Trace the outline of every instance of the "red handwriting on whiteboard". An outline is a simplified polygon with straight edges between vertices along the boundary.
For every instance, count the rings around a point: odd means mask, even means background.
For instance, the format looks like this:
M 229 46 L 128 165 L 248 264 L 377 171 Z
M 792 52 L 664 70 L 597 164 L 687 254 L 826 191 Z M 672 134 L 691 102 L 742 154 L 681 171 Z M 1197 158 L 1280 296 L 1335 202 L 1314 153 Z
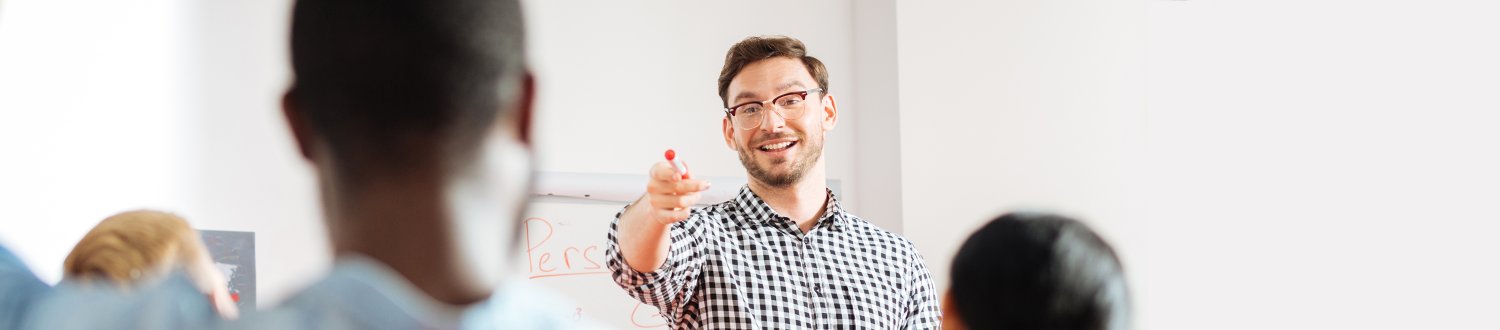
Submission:
M 600 251 L 598 244 L 582 246 L 559 244 L 548 244 L 552 239 L 555 229 L 547 219 L 534 217 L 525 219 L 524 227 L 530 276 L 531 279 L 547 277 L 580 275 L 603 274 L 609 273 L 595 260 Z

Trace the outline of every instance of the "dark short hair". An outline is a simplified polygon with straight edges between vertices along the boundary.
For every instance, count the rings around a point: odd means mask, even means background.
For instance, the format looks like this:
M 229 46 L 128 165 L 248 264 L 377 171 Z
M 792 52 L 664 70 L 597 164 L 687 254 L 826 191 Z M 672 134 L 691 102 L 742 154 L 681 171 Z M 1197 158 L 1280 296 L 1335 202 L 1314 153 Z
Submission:
M 334 161 L 347 170 L 399 170 L 437 155 L 456 156 L 450 152 L 471 153 L 495 119 L 517 99 L 525 69 L 524 29 L 518 0 L 298 0 L 293 9 L 291 33 L 291 58 L 296 80 L 291 91 L 293 103 L 321 138 L 327 142 Z
M 1010 213 L 993 220 L 969 237 L 952 261 L 950 290 L 960 318 L 969 327 L 979 329 L 1099 330 L 1128 328 L 1129 300 L 1121 265 L 1113 249 L 1083 223 L 1061 216 L 1046 214 Z
M 808 55 L 805 45 L 799 40 L 784 36 L 753 36 L 745 39 L 733 45 L 726 54 L 725 62 L 718 80 L 718 90 L 725 107 L 728 107 L 728 88 L 733 79 L 745 66 L 758 61 L 778 57 L 783 57 L 800 60 L 825 94 L 829 91 L 828 80 L 828 73 L 823 63 L 816 58 Z

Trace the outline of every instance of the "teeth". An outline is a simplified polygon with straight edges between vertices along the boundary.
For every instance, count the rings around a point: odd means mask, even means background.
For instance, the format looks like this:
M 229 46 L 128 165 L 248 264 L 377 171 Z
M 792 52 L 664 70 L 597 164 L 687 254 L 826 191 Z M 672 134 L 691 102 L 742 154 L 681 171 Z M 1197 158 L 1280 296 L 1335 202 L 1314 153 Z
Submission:
M 765 151 L 777 150 L 786 148 L 790 146 L 794 141 L 789 141 L 785 142 L 767 145 L 758 148 Z

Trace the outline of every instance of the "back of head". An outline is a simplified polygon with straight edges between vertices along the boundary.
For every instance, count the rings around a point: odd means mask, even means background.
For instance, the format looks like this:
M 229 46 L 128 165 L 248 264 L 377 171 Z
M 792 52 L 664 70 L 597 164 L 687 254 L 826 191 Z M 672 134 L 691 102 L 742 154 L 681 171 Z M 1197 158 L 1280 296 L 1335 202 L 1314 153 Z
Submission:
M 140 281 L 159 276 L 205 253 L 194 240 L 198 239 L 196 233 L 184 219 L 172 214 L 154 211 L 129 211 L 106 218 L 84 236 L 65 259 L 65 273 L 69 278 L 85 282 L 106 281 L 120 287 L 132 287 Z
M 1010 329 L 1091 330 L 1128 329 L 1128 294 L 1120 263 L 1112 248 L 1085 225 L 1077 221 L 1056 215 L 1011 213 L 993 220 L 975 233 L 964 243 L 953 261 L 950 294 L 959 318 L 967 327 L 979 329 Z
M 497 116 L 517 98 L 525 69 L 524 34 L 518 0 L 298 0 L 294 7 L 291 32 L 291 50 L 295 81 L 288 100 L 326 143 L 337 168 L 353 176 L 402 170 L 470 155 Z
M 317 170 L 331 242 L 337 255 L 361 255 L 384 265 L 431 298 L 453 305 L 469 305 L 487 298 L 506 274 L 510 252 L 518 250 L 518 242 L 505 234 L 518 232 L 531 178 L 529 131 L 533 82 L 526 67 L 522 13 L 518 0 L 297 0 L 292 14 L 291 51 L 295 81 L 282 106 L 300 150 Z

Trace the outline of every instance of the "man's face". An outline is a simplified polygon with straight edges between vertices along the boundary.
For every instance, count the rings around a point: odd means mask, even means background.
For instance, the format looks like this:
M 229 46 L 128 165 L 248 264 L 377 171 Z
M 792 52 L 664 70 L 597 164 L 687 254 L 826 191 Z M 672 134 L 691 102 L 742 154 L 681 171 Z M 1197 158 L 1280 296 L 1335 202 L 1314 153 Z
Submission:
M 821 164 L 825 132 L 834 129 L 838 114 L 832 97 L 822 93 L 809 93 L 804 104 L 805 109 L 800 117 L 788 120 L 783 115 L 784 110 L 772 104 L 772 99 L 784 94 L 818 88 L 818 84 L 800 60 L 783 57 L 776 57 L 751 63 L 742 69 L 729 85 L 727 91 L 730 106 L 757 101 L 764 102 L 766 106 L 758 126 L 752 129 L 740 129 L 728 118 L 724 119 L 723 128 L 726 144 L 737 152 L 742 163 L 753 180 L 774 187 L 787 187 L 799 182 L 811 170 Z

